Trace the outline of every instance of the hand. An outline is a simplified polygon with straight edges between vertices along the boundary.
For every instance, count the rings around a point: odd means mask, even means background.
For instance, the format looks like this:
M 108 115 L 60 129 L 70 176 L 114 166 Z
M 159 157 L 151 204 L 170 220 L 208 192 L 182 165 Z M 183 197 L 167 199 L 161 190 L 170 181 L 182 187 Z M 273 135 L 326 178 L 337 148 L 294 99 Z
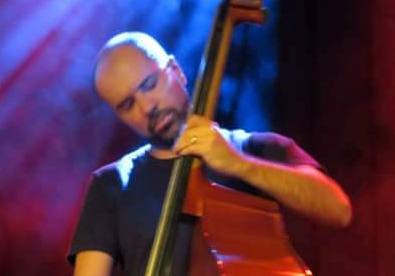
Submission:
M 238 165 L 240 165 L 242 160 L 242 154 L 232 147 L 232 146 L 221 133 L 216 123 L 204 117 L 196 115 L 192 115 L 187 121 L 185 127 L 175 145 L 173 148 L 177 155 L 183 156 L 188 155 L 194 155 L 200 157 L 212 170 L 229 175 L 236 175 Z

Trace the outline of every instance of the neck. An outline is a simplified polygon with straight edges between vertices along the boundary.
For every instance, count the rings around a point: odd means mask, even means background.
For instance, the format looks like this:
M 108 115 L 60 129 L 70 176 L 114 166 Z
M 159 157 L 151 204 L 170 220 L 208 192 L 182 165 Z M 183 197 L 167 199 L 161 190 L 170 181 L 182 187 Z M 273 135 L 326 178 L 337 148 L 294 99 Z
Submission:
M 163 149 L 152 147 L 149 152 L 152 156 L 158 159 L 169 159 L 179 157 L 178 155 L 171 150 L 169 149 Z

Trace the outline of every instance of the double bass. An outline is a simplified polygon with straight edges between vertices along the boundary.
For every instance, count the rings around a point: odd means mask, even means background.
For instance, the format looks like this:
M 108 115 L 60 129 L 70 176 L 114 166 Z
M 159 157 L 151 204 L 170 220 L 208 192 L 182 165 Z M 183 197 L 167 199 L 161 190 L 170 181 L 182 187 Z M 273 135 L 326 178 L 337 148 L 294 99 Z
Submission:
M 193 276 L 233 276 L 246 275 L 250 276 L 313 275 L 294 250 L 285 231 L 279 205 L 274 201 L 243 193 L 212 183 L 207 179 L 202 171 L 202 163 L 196 158 L 188 156 L 179 158 L 175 161 L 161 212 L 145 274 L 147 276 L 167 276 L 171 253 L 176 239 L 178 219 L 182 213 L 198 218 L 194 226 L 188 275 Z M 214 25 L 203 57 L 200 64 L 199 73 L 193 95 L 193 104 L 192 113 L 210 118 L 213 116 L 232 34 L 233 27 L 241 22 L 263 24 L 266 18 L 266 12 L 260 0 L 228 0 L 222 2 L 218 8 Z

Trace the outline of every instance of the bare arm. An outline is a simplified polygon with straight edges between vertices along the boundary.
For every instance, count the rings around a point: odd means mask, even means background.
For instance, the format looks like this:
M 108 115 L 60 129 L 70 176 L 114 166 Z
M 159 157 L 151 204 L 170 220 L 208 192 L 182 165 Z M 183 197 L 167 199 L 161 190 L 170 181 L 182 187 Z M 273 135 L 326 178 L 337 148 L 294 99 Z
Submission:
M 180 155 L 199 155 L 209 167 L 217 172 L 237 177 L 254 186 L 270 194 L 282 204 L 302 214 L 321 222 L 337 226 L 347 226 L 350 222 L 352 215 L 351 206 L 348 198 L 338 183 L 310 165 L 288 166 L 256 158 L 238 151 L 234 149 L 218 130 L 216 124 L 209 120 L 198 116 L 193 116 L 189 120 L 185 129 L 174 148 L 175 152 Z
M 352 215 L 351 206 L 348 198 L 336 182 L 312 166 L 305 165 L 292 167 L 266 161 L 249 156 L 243 155 L 239 157 L 241 161 L 234 174 L 254 186 L 267 192 L 284 205 L 300 213 L 319 221 L 336 226 L 346 227 L 350 222 Z
M 109 255 L 105 253 L 98 251 L 84 251 L 77 254 L 75 266 L 74 271 L 74 276 L 108 276 L 112 275 L 113 265 L 114 267 L 114 262 L 113 258 Z

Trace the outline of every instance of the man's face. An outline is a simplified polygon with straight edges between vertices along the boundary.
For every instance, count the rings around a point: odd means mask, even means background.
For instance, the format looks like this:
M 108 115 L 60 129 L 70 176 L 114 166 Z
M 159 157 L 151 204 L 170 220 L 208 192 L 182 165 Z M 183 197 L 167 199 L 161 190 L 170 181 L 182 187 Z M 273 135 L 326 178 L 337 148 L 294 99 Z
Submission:
M 186 118 L 189 107 L 189 99 L 185 87 L 185 78 L 181 70 L 174 60 L 170 59 L 166 67 L 161 69 L 155 61 L 149 59 L 139 51 L 129 46 L 122 46 L 113 50 L 105 55 L 98 65 L 95 82 L 99 96 L 116 112 L 120 119 L 141 135 L 149 138 L 154 145 L 163 148 L 167 148 L 171 147 L 180 130 Z

